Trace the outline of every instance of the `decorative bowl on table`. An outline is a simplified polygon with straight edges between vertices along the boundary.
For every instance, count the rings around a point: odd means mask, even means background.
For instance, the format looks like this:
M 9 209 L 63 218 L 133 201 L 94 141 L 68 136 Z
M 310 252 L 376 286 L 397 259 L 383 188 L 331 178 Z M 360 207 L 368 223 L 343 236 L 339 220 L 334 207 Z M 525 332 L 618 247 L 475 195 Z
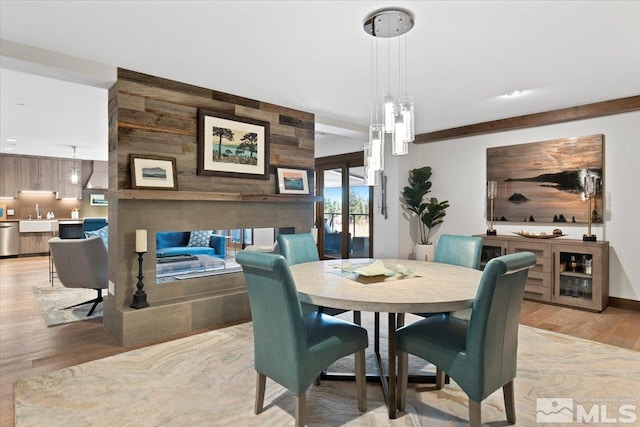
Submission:
M 545 233 L 547 232 L 542 232 L 538 233 L 525 231 L 524 230 L 518 231 L 513 233 L 523 237 L 541 239 L 548 239 L 560 237 L 565 236 L 560 229 L 556 229 L 550 234 Z
M 363 265 L 353 265 L 350 263 L 344 263 L 339 267 L 342 271 L 356 274 L 367 277 L 384 276 L 393 276 L 398 274 L 405 276 L 411 275 L 414 271 L 400 264 L 393 266 L 386 266 L 381 260 L 377 260 L 369 264 Z

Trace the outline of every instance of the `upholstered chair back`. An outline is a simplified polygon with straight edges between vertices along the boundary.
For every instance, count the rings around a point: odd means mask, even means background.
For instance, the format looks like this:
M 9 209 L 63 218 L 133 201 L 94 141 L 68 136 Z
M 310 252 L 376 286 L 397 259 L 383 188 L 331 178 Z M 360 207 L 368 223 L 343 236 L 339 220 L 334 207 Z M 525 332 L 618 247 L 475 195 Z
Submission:
M 444 263 L 477 269 L 479 270 L 481 253 L 483 242 L 482 237 L 472 236 L 466 236 L 443 234 L 438 241 L 434 257 L 434 262 Z
M 319 260 L 318 250 L 314 239 L 312 233 L 305 233 L 301 234 L 282 234 L 277 237 L 278 244 L 280 248 L 280 251 L 290 265 L 294 265 L 300 263 L 315 261 Z

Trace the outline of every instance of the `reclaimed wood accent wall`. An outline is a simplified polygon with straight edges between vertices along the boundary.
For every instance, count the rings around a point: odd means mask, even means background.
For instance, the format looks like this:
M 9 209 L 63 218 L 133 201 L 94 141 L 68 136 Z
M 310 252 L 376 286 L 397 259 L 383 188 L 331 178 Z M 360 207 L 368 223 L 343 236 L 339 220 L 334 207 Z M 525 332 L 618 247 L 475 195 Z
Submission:
M 262 227 L 292 227 L 298 232 L 308 232 L 313 224 L 313 196 L 276 195 L 275 167 L 314 168 L 314 118 L 313 114 L 131 71 L 118 69 L 118 80 L 109 93 L 109 278 L 112 283 L 104 303 L 103 325 L 124 345 L 134 345 L 251 318 L 243 274 L 238 272 L 158 284 L 156 278 L 156 233 L 163 231 L 181 231 Z M 270 122 L 270 180 L 197 175 L 197 113 L 200 108 Z M 131 189 L 129 157 L 132 153 L 140 155 L 176 157 L 178 191 L 168 191 Z M 143 267 L 145 290 L 150 307 L 137 310 L 129 307 L 137 287 L 137 264 L 134 251 L 136 229 L 147 229 L 149 236 L 149 244 Z
M 117 118 L 118 152 L 117 162 L 118 174 L 117 190 L 131 189 L 129 154 L 175 156 L 178 175 L 178 190 L 191 191 L 276 194 L 275 167 L 291 167 L 312 170 L 314 166 L 314 136 L 315 120 L 313 114 L 272 104 L 123 69 L 118 69 L 117 94 L 118 114 Z M 205 109 L 270 122 L 270 180 L 245 179 L 197 175 L 197 109 Z

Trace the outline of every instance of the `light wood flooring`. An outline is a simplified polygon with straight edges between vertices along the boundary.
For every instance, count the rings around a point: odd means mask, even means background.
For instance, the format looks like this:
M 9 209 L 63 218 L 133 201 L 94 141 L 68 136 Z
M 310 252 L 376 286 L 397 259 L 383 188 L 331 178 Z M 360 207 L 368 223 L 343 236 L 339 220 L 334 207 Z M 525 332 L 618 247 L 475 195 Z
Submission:
M 48 257 L 32 257 L 0 259 L 0 426 L 14 426 L 13 383 L 20 379 L 129 351 L 135 347 L 122 347 L 106 330 L 99 319 L 90 320 L 49 327 L 45 325 L 32 291 L 33 286 L 48 283 Z M 640 312 L 609 307 L 601 313 L 595 313 L 524 301 L 520 322 L 526 325 L 558 332 L 621 347 L 640 351 Z M 192 332 L 200 333 L 206 330 Z

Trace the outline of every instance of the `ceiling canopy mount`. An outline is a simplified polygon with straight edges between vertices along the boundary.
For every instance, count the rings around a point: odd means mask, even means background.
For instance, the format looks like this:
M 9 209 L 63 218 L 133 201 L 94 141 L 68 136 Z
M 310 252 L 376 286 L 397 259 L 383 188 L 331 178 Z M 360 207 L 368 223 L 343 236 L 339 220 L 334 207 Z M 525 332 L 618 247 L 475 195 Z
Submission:
M 389 38 L 403 35 L 412 29 L 414 25 L 414 19 L 412 14 L 408 11 L 403 9 L 389 8 L 376 11 L 369 15 L 365 20 L 363 25 L 366 33 L 375 37 Z

